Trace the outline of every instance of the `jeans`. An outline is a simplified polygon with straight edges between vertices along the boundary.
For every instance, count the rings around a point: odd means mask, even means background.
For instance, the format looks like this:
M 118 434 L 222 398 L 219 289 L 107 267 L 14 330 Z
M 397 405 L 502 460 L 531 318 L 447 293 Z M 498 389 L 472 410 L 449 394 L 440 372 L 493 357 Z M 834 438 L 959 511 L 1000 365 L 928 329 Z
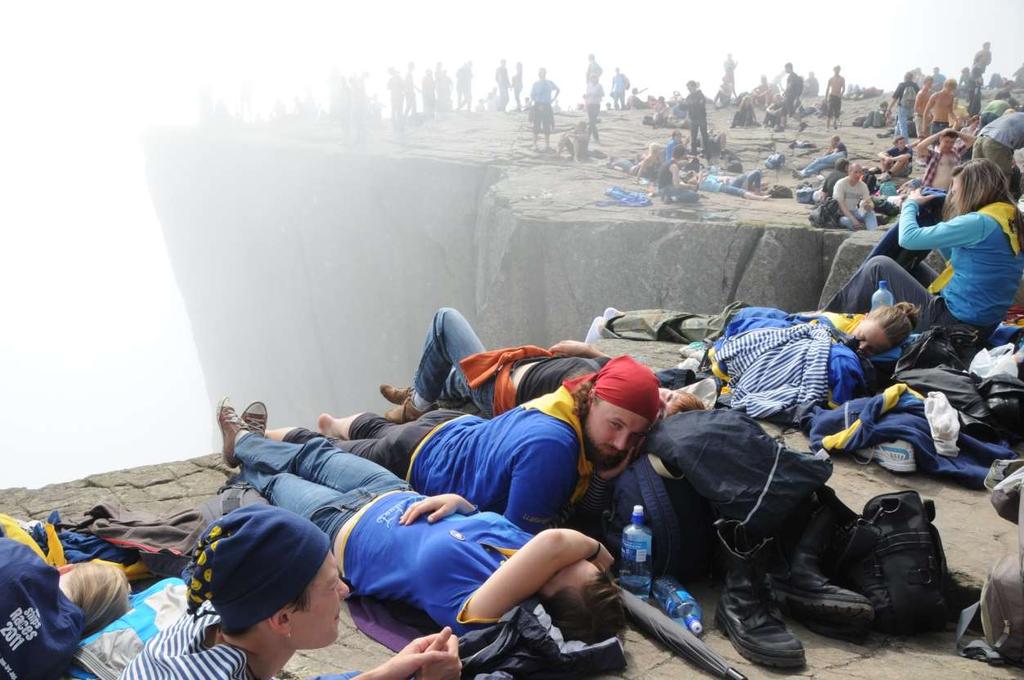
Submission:
M 621 110 L 626 108 L 625 101 L 625 92 L 619 92 L 611 91 L 611 97 L 613 102 L 613 106 L 615 110 Z
M 869 231 L 877 230 L 878 226 L 877 219 L 873 211 L 859 210 L 855 210 L 851 213 L 864 224 L 865 228 Z M 840 224 L 849 229 L 853 229 L 853 221 L 844 215 L 840 217 Z
M 838 160 L 846 157 L 846 152 L 838 151 L 815 159 L 803 169 L 800 172 L 800 176 L 805 178 L 817 174 L 822 170 L 828 168 L 833 168 Z
M 243 465 L 239 477 L 253 486 L 272 504 L 292 511 L 312 521 L 334 541 L 339 530 L 359 509 L 373 498 L 388 491 L 410 489 L 407 483 L 376 463 L 339 450 L 326 439 L 318 437 L 302 444 L 272 441 L 249 433 L 236 443 L 235 454 Z
M 600 103 L 595 104 L 586 104 L 586 110 L 588 118 L 588 126 L 589 136 L 599 143 L 599 138 L 597 126 L 597 121 L 600 110 Z
M 913 118 L 913 108 L 899 106 L 897 109 L 896 123 L 894 133 L 894 137 L 903 136 L 910 139 L 909 128 L 909 123 Z
M 477 388 L 471 388 L 459 364 L 465 357 L 484 351 L 483 344 L 464 317 L 457 310 L 450 308 L 440 308 L 435 314 L 425 341 L 419 365 L 414 375 L 413 384 L 416 393 L 423 399 L 431 403 L 440 400 L 454 402 L 472 402 L 479 409 L 481 417 L 492 418 L 494 387 L 494 380 L 489 380 Z
M 743 189 L 747 189 L 751 191 L 760 191 L 762 180 L 762 174 L 761 170 L 754 170 L 750 172 L 742 174 L 732 180 L 730 183 L 733 187 L 737 187 Z
M 691 153 L 697 156 L 697 143 L 698 131 L 701 136 L 702 148 L 703 154 L 706 159 L 710 159 L 708 130 L 706 118 L 701 119 L 690 118 L 691 148 Z

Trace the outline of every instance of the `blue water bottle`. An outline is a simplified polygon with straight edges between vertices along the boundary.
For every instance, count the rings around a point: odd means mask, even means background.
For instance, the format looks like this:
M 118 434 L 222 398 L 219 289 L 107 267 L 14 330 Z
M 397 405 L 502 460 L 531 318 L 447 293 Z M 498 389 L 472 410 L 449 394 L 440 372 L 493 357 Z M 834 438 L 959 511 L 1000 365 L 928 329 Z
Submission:
M 663 576 L 654 580 L 652 590 L 654 598 L 660 608 L 671 618 L 688 629 L 695 635 L 699 635 L 703 632 L 701 607 L 697 601 L 675 578 L 668 576 Z
M 621 551 L 620 574 L 619 580 L 621 587 L 642 599 L 648 599 L 650 595 L 652 574 L 651 565 L 651 557 L 652 535 L 650 529 L 644 525 L 644 511 L 642 505 L 635 505 L 632 513 L 631 524 L 624 528 L 622 536 Z
M 880 280 L 877 290 L 873 294 L 871 298 L 871 309 L 872 311 L 881 306 L 890 306 L 894 304 L 894 297 L 889 288 L 887 280 Z

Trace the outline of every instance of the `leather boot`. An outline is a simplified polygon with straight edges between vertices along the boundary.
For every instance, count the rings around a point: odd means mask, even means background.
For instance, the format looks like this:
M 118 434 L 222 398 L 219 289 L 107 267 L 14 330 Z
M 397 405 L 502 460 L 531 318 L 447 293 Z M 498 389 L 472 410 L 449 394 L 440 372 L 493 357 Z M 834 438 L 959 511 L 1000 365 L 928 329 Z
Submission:
M 778 668 L 799 668 L 805 666 L 805 656 L 802 644 L 786 627 L 772 598 L 770 582 L 766 572 L 770 549 L 770 538 L 749 547 L 743 524 L 731 520 L 719 520 L 715 524 L 720 546 L 723 552 L 726 572 L 724 585 L 716 611 L 716 624 L 729 638 L 735 649 L 742 655 L 755 663 Z
M 835 515 L 829 507 L 821 506 L 814 511 L 798 541 L 772 573 L 772 585 L 776 600 L 787 612 L 813 630 L 827 636 L 856 641 L 867 635 L 874 617 L 874 611 L 870 601 L 862 595 L 835 585 L 822 573 L 821 555 L 828 546 L 836 526 Z
M 379 391 L 384 398 L 391 403 L 397 405 L 401 405 L 406 401 L 412 397 L 413 391 L 413 387 L 409 386 L 401 388 L 396 387 L 389 384 L 380 384 Z

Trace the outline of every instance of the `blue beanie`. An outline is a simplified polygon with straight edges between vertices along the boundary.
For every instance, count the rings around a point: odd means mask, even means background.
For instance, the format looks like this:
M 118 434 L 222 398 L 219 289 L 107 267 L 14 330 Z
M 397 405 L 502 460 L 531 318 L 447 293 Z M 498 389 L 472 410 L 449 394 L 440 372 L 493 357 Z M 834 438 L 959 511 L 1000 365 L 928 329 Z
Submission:
M 205 600 L 210 600 L 224 627 L 229 631 L 243 630 L 267 618 L 302 594 L 318 572 L 330 549 L 330 542 L 326 534 L 308 520 L 284 508 L 259 504 L 236 509 L 212 523 L 204 532 L 196 548 L 189 588 L 189 609 L 194 612 Z
M 59 571 L 47 564 L 28 546 L 6 538 L 0 538 L 0 642 L 0 677 L 46 678 L 62 676 L 77 649 L 83 628 L 83 612 L 59 590 Z

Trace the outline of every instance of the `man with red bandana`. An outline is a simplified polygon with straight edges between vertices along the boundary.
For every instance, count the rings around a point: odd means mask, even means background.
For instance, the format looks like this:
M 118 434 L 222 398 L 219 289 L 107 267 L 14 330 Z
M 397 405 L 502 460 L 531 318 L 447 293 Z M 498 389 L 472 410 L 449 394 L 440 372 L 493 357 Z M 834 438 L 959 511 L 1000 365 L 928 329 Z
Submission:
M 598 371 L 568 380 L 553 392 L 527 402 L 489 420 L 448 410 L 434 410 L 409 423 L 396 424 L 369 412 L 331 421 L 332 441 L 300 428 L 271 431 L 267 436 L 307 447 L 335 446 L 378 463 L 411 483 L 415 490 L 426 495 L 456 492 L 483 510 L 501 513 L 526 531 L 536 533 L 552 525 L 565 505 L 581 501 L 594 475 L 610 480 L 624 469 L 658 416 L 661 406 L 658 381 L 651 370 L 625 355 L 607 361 Z

